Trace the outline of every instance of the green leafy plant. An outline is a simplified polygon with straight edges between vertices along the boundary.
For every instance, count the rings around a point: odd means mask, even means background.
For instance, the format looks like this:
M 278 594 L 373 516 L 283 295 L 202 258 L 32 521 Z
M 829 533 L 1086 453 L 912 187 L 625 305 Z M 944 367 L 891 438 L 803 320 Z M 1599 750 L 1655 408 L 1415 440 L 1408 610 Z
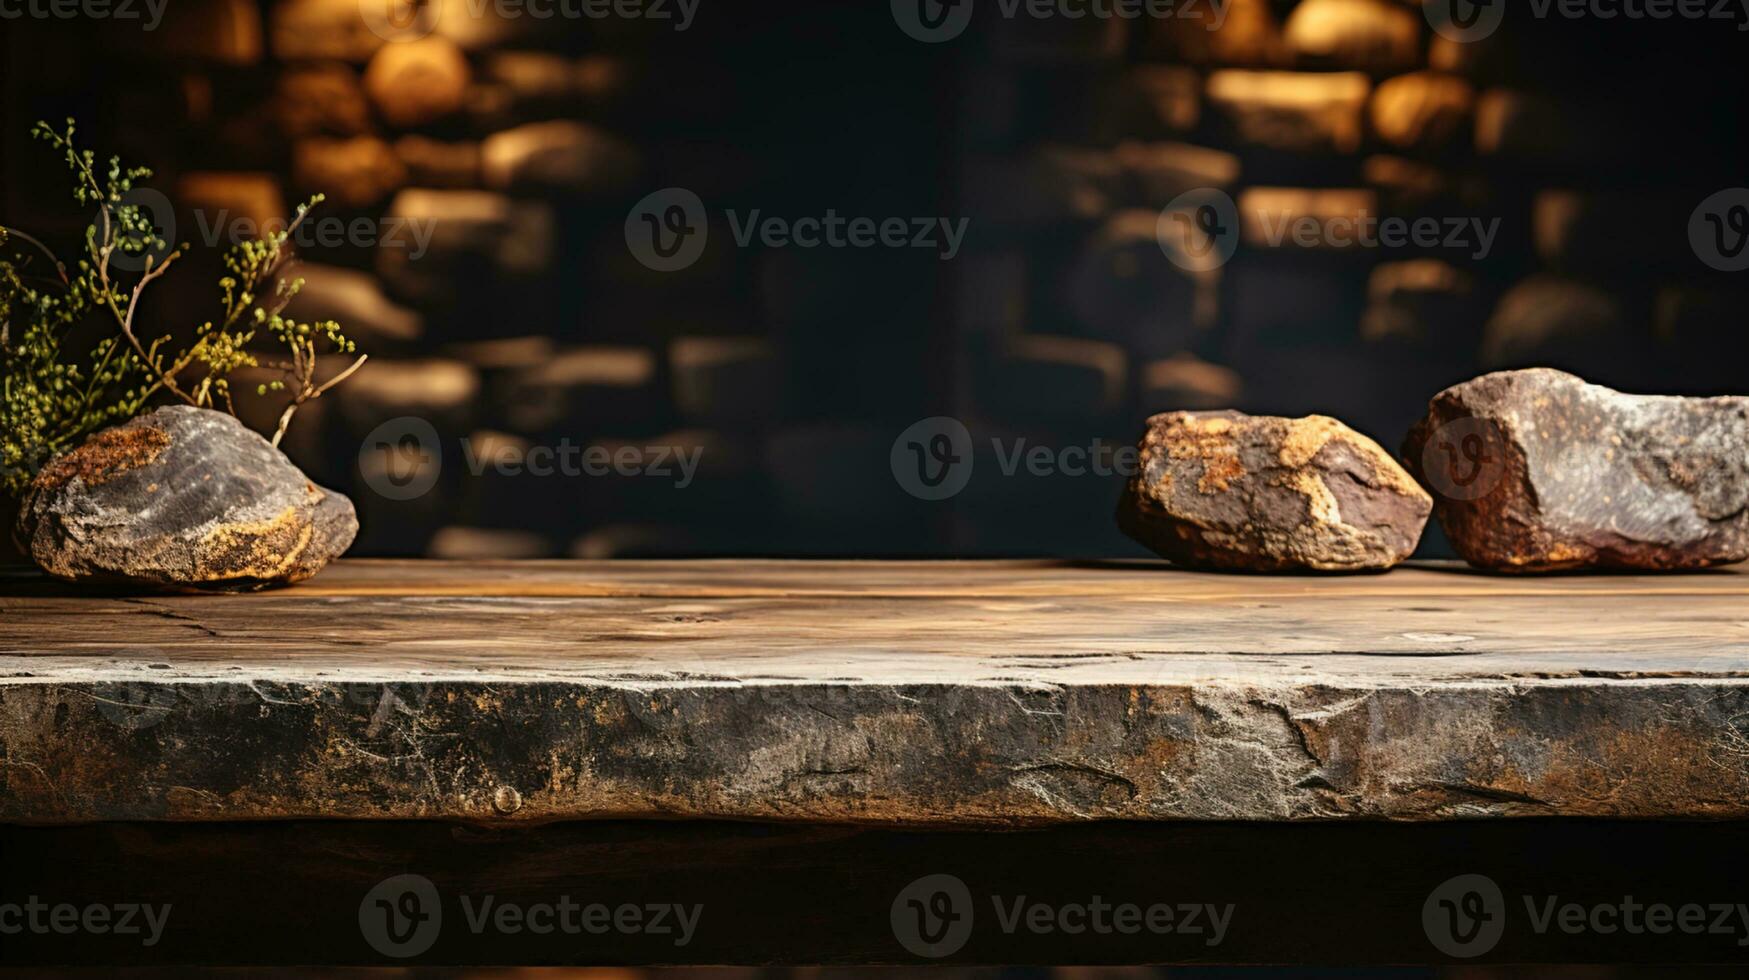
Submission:
M 46 461 L 98 429 L 134 416 L 153 403 L 178 402 L 236 413 L 230 375 L 242 368 L 267 368 L 277 376 L 255 386 L 254 396 L 291 393 L 270 439 L 278 446 L 298 408 L 343 382 L 367 360 L 363 354 L 326 381 L 317 381 L 317 361 L 324 355 L 356 355 L 356 346 L 334 321 L 302 322 L 281 315 L 304 281 L 286 274 L 294 261 L 287 242 L 321 195 L 298 207 L 284 229 L 233 246 L 224 257 L 226 273 L 219 281 L 222 316 L 195 326 L 188 346 L 178 346 L 169 334 L 143 340 L 137 325 L 141 295 L 188 249 L 185 243 L 171 249 L 156 230 L 149 212 L 126 197 L 152 175 L 148 168 L 124 167 L 115 156 L 101 167 L 92 151 L 75 147 L 73 120 L 62 131 L 39 121 L 31 133 L 63 153 L 74 178 L 74 199 L 80 206 L 95 206 L 98 214 L 85 234 L 83 254 L 70 268 L 36 237 L 0 225 L 0 489 L 17 496 Z M 100 325 L 96 341 L 77 345 L 75 330 L 95 319 Z M 115 264 L 119 255 L 142 268 L 131 277 Z M 285 353 L 271 356 L 255 353 L 256 338 Z

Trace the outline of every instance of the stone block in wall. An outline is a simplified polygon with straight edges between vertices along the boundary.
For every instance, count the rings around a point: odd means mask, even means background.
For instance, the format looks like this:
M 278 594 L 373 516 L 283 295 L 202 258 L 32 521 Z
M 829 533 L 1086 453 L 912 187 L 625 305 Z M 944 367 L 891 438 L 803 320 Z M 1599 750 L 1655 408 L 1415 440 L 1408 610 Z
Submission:
M 379 49 L 371 59 L 364 76 L 365 89 L 383 120 L 393 128 L 413 128 L 440 120 L 462 109 L 472 71 L 460 49 L 442 37 L 430 36 L 414 40 L 389 44 Z
M 1183 66 L 1144 64 L 1132 67 L 1125 73 L 1120 89 L 1126 106 L 1120 124 L 1125 135 L 1155 137 L 1184 133 L 1196 128 L 1201 119 L 1202 77 L 1196 70 Z
M 1472 274 L 1440 259 L 1419 258 L 1382 263 L 1373 269 L 1368 282 L 1368 303 L 1361 322 L 1361 338 L 1370 345 L 1420 351 L 1445 357 L 1473 358 L 1481 337 L 1481 326 L 1486 314 Z
M 1438 153 L 1460 142 L 1471 130 L 1475 93 L 1469 82 L 1457 76 L 1433 72 L 1417 72 L 1384 80 L 1376 87 L 1370 107 L 1371 127 L 1380 140 L 1397 148 L 1425 153 Z
M 978 229 L 1021 229 L 1094 220 L 1103 216 L 1122 195 L 1123 174 L 1115 156 L 1107 151 L 1057 146 L 1040 148 L 1023 157 L 977 156 L 966 158 L 961 177 L 961 198 Z
M 347 138 L 311 137 L 299 140 L 292 145 L 291 183 L 304 195 L 323 194 L 336 208 L 362 210 L 373 207 L 402 186 L 406 179 L 406 172 L 398 157 L 387 143 L 373 135 Z
M 563 111 L 574 106 L 578 96 L 578 78 L 572 61 L 563 55 L 547 52 L 517 51 L 498 51 L 482 55 L 478 77 L 482 82 L 502 84 L 515 102 L 532 110 Z
M 1377 193 L 1382 208 L 1389 214 L 1404 215 L 1450 213 L 1456 208 L 1461 192 L 1459 181 L 1450 173 L 1436 164 L 1394 155 L 1378 154 L 1367 157 L 1362 163 L 1362 178 Z
M 1596 382 L 1618 387 L 1639 374 L 1649 355 L 1649 332 L 1635 327 L 1622 300 L 1599 287 L 1576 280 L 1549 275 L 1534 275 L 1517 283 L 1502 296 L 1485 326 L 1481 354 L 1482 365 L 1487 371 L 1542 366 L 1560 368 Z
M 1217 149 L 1176 142 L 1153 142 L 1125 141 L 1117 146 L 1114 153 L 1127 185 L 1125 198 L 1152 207 L 1163 207 L 1182 194 L 1207 188 L 1225 189 L 1237 181 L 1240 173 L 1240 161 L 1235 155 Z
M 1262 148 L 1290 153 L 1350 153 L 1359 150 L 1363 135 L 1363 112 L 1372 86 L 1366 75 L 1357 72 L 1323 73 L 1222 70 L 1210 75 L 1207 84 L 1208 104 L 1236 140 Z
M 377 271 L 391 292 L 403 300 L 431 307 L 451 305 L 468 292 L 492 292 L 498 280 L 536 277 L 551 266 L 555 230 L 551 205 L 538 202 L 517 202 L 499 194 L 483 191 L 420 189 L 404 189 L 393 198 L 383 217 L 383 237 L 377 248 Z
M 539 559 L 555 557 L 561 549 L 559 543 L 540 533 L 532 531 L 450 525 L 437 530 L 426 546 L 424 557 L 437 560 L 466 561 L 506 561 Z
M 260 8 L 251 0 L 184 0 L 163 5 L 161 21 L 151 30 L 128 30 L 111 34 L 105 46 L 114 51 L 135 50 L 152 57 L 234 66 L 254 65 L 261 60 L 265 46 Z
M 1305 188 L 1253 187 L 1241 192 L 1237 201 L 1242 240 L 1247 246 L 1266 249 L 1306 249 L 1340 252 L 1359 252 L 1369 248 L 1366 238 L 1371 235 L 1376 242 L 1380 213 L 1376 193 L 1364 188 Z
M 1287 58 L 1287 49 L 1279 22 L 1269 0 L 1224 0 L 1220 3 L 1181 4 L 1170 15 L 1148 18 L 1144 52 L 1151 57 L 1203 66 L 1264 68 L 1282 65 Z
M 551 360 L 557 349 L 550 337 L 543 335 L 528 335 L 480 340 L 464 340 L 445 345 L 442 349 L 444 356 L 470 364 L 480 371 L 490 382 L 496 374 L 532 369 Z
M 359 0 L 275 0 L 270 9 L 270 45 L 274 57 L 282 62 L 334 60 L 363 63 L 387 43 L 384 36 L 376 32 L 362 15 Z
M 1412 70 L 1421 64 L 1421 40 L 1426 21 L 1418 12 L 1397 0 L 1302 0 L 1294 8 L 1285 25 L 1284 36 L 1296 65 L 1303 68 L 1360 70 L 1379 76 Z
M 1158 238 L 1159 212 L 1152 210 L 1127 210 L 1114 213 L 1093 235 L 1070 266 L 1065 282 L 1064 304 L 1083 331 L 1147 358 L 1185 348 L 1213 325 L 1216 310 L 1219 270 L 1191 271 L 1182 268 L 1169 259 Z
M 471 366 L 452 360 L 431 358 L 405 360 L 373 357 L 345 382 L 323 397 L 331 403 L 337 431 L 355 444 L 388 421 L 404 417 L 418 418 L 429 424 L 442 440 L 455 440 L 473 429 L 477 415 L 481 388 L 479 375 Z M 454 446 L 444 445 L 441 450 L 447 454 Z
M 264 230 L 281 229 L 290 214 L 279 178 L 267 173 L 232 171 L 196 171 L 183 174 L 177 181 L 175 199 L 179 206 L 194 217 L 195 227 L 183 230 L 182 239 L 192 241 L 218 235 L 215 247 L 226 248 L 244 238 L 260 237 Z
M 319 64 L 287 66 L 277 76 L 274 103 L 274 112 L 284 136 L 293 140 L 316 136 L 353 137 L 367 134 L 372 127 L 371 109 L 356 68 L 342 63 L 323 63 Z
M 386 295 L 376 277 L 369 273 L 345 267 L 301 261 L 292 271 L 305 284 L 285 309 L 285 314 L 301 321 L 335 320 L 341 324 L 346 335 L 357 343 L 360 351 L 376 356 L 391 352 L 408 350 L 419 343 L 424 331 L 423 320 L 419 313 L 397 304 Z
M 605 431 L 654 431 L 670 414 L 658 380 L 656 352 L 642 346 L 589 346 L 564 349 L 542 364 L 508 373 L 493 391 L 494 412 L 512 432 L 534 436 L 557 435 L 583 439 Z
M 393 148 L 410 186 L 438 189 L 464 189 L 478 187 L 481 182 L 481 152 L 479 144 L 471 141 L 447 142 L 417 135 L 406 135 L 396 140 Z
M 1123 349 L 1114 343 L 1071 337 L 1043 335 L 1023 335 L 1009 339 L 976 367 L 978 403 L 981 411 L 1002 422 L 1044 423 L 1103 420 L 1111 417 L 1122 408 L 1127 386 L 1128 359 Z
M 509 193 L 530 194 L 545 193 L 594 196 L 609 196 L 629 191 L 641 170 L 641 156 L 628 142 L 595 127 L 574 121 L 552 121 L 528 124 L 491 135 L 481 143 L 481 173 L 487 187 Z
M 1139 369 L 1138 396 L 1138 415 L 1145 416 L 1168 411 L 1201 411 L 1240 408 L 1244 394 L 1243 380 L 1238 373 L 1230 368 L 1203 360 L 1193 354 L 1182 352 L 1172 356 L 1147 362 Z
M 772 342 L 762 337 L 688 336 L 672 340 L 668 352 L 674 404 L 687 424 L 736 429 L 773 424 L 781 417 L 784 400 L 784 380 L 781 360 Z

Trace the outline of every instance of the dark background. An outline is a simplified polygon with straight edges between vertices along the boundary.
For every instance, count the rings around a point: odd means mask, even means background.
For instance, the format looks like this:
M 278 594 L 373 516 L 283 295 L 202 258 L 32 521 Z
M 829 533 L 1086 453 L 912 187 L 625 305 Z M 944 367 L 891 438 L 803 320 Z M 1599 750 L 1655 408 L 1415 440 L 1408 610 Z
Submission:
M 314 190 L 330 196 L 316 217 L 435 220 L 432 250 L 412 263 L 358 241 L 304 251 L 305 316 L 339 318 L 373 359 L 351 382 L 300 415 L 285 448 L 314 478 L 354 496 L 363 528 L 354 553 L 485 557 L 689 555 L 1140 555 L 1111 522 L 1120 477 L 1003 474 L 990 439 L 1056 448 L 1130 444 L 1153 411 L 1206 407 L 1338 416 L 1393 450 L 1432 392 L 1486 369 L 1549 363 L 1631 391 L 1749 391 L 1744 279 L 1707 268 L 1688 245 L 1688 217 L 1706 196 L 1749 183 L 1742 125 L 1749 37 L 1733 21 L 1538 20 L 1514 3 L 1496 35 L 1470 46 L 1437 40 L 1416 4 L 1392 0 L 1230 0 L 1221 31 L 1200 20 L 1002 20 L 987 0 L 959 38 L 925 45 L 902 33 L 887 2 L 699 2 L 695 22 L 470 17 L 456 0 L 424 41 L 388 42 L 364 29 L 356 0 L 169 0 L 163 25 L 32 18 L 5 20 L 0 216 L 73 254 L 84 223 L 55 154 L 26 136 L 31 121 L 77 116 L 83 145 L 154 167 L 197 254 L 148 295 L 153 322 L 180 329 L 213 315 L 218 264 L 198 234 L 219 213 L 277 218 Z M 1190 275 L 1168 261 L 1152 232 L 1157 213 L 1182 191 L 1223 188 L 1252 219 L 1285 199 L 1262 188 L 1339 190 L 1310 205 L 1334 213 L 1499 219 L 1493 250 L 1272 247 L 1250 236 L 1218 274 Z M 818 218 L 829 208 L 844 216 L 970 219 L 966 244 L 950 262 L 928 249 L 736 248 L 723 212 Z M 682 445 L 704 451 L 698 478 L 684 490 L 655 477 L 472 476 L 462 464 L 460 439 L 473 446 Z M 681 272 L 655 273 L 633 260 L 622 231 L 634 202 L 668 186 L 698 193 L 712 220 L 704 258 Z M 888 465 L 895 439 L 914 421 L 942 414 L 963 420 L 978 447 L 970 485 L 947 502 L 915 500 Z M 359 475 L 378 424 L 405 415 L 431 421 L 444 450 L 435 488 L 410 502 L 383 499 Z M 1365 97 L 1312 110 L 1285 109 L 1342 71 L 1360 71 Z M 262 404 L 244 414 L 264 428 L 278 411 Z M 382 465 L 432 466 L 428 454 Z

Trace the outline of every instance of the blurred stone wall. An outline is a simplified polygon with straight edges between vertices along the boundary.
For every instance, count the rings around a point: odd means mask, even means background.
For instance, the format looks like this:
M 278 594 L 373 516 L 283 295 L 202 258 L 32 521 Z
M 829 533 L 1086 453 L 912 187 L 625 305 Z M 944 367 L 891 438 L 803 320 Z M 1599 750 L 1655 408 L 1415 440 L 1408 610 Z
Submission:
M 106 19 L 7 22 L 3 152 L 5 220 L 71 244 L 84 219 L 67 208 L 57 161 L 22 136 L 32 119 L 78 115 L 86 144 L 152 164 L 175 203 L 176 237 L 197 247 L 146 312 L 167 327 L 210 317 L 219 246 L 320 190 L 328 197 L 302 230 L 299 317 L 340 319 L 372 360 L 353 380 L 302 412 L 285 448 L 314 477 L 355 497 L 364 527 L 355 553 L 487 557 L 731 554 L 1138 554 L 1111 526 L 1124 453 L 1148 413 L 1179 407 L 1338 415 L 1393 449 L 1429 394 L 1484 369 L 1549 363 L 1634 390 L 1749 391 L 1742 280 L 1710 266 L 1689 235 L 1701 203 L 1743 179 L 1744 36 L 1733 22 L 1535 17 L 1517 6 L 1479 40 L 1451 41 L 1417 3 L 1389 0 L 1042 2 L 681 4 L 435 0 L 419 8 L 375 0 L 168 0 L 157 27 Z M 899 220 L 906 240 L 799 245 L 831 219 Z M 703 223 L 710 233 L 672 269 L 647 244 Z M 262 429 L 279 413 L 270 397 L 243 413 Z

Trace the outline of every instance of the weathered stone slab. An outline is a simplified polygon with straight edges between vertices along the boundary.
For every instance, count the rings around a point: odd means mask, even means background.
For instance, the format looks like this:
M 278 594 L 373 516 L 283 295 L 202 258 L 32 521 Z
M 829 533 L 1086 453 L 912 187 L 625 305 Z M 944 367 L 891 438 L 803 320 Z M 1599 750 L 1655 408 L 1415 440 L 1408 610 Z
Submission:
M 1424 419 L 1411 432 L 1403 451 L 1408 463 L 1436 493 L 1439 520 L 1458 552 L 1473 565 L 1498 571 L 1533 572 L 1594 568 L 1660 570 L 1697 568 L 1749 559 L 1749 397 L 1690 398 L 1623 394 L 1551 368 L 1497 372 L 1449 388 L 1435 396 Z
M 504 563 L 341 562 L 296 590 L 223 597 L 108 598 L 56 590 L 37 578 L 0 578 L 0 820 L 18 822 L 384 818 L 520 821 L 614 817 L 713 817 L 906 823 L 1006 824 L 1095 820 L 1430 820 L 1534 816 L 1749 818 L 1749 636 L 1740 628 L 1749 575 L 1498 579 L 1424 567 L 1375 576 L 1233 578 L 1131 562 L 734 562 Z

